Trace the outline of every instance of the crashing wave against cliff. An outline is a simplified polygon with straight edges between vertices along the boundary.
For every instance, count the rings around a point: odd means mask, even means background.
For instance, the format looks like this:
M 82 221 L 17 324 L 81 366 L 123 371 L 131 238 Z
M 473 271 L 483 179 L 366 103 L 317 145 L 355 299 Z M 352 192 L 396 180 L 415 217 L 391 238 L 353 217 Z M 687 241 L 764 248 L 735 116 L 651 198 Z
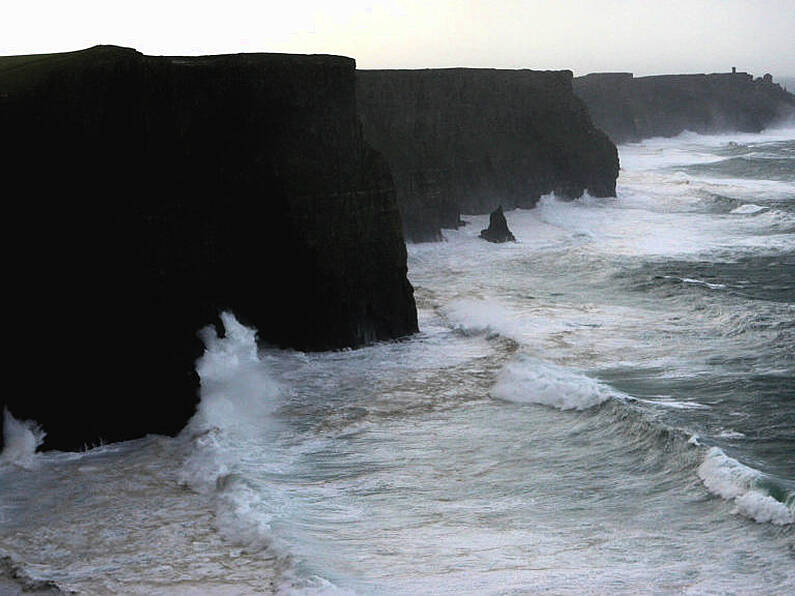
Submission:
M 38 420 L 47 432 L 45 447 L 68 449 L 155 433 L 175 434 L 195 410 L 197 382 L 194 365 L 203 348 L 195 333 L 227 309 L 258 330 L 265 342 L 307 350 L 342 348 L 405 335 L 417 330 L 416 312 L 392 180 L 385 160 L 363 141 L 355 104 L 355 61 L 345 57 L 260 54 L 194 57 L 150 57 L 126 48 L 102 46 L 71 53 L 0 58 L 0 128 L 3 132 L 5 189 L 18 189 L 7 197 L 7 221 L 14 221 L 19 238 L 6 254 L 18 255 L 9 268 L 14 289 L 12 332 L 30 370 L 27 392 L 1 398 L 16 418 Z

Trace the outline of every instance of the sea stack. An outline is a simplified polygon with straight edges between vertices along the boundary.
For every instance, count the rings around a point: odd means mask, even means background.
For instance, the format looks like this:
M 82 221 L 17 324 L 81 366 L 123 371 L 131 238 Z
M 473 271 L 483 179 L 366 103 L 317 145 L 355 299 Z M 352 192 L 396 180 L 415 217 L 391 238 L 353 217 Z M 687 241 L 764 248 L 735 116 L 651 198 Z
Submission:
M 357 71 L 357 99 L 367 140 L 386 157 L 393 175 L 406 238 L 410 242 L 441 241 L 441 229 L 459 227 L 460 214 L 486 214 L 502 204 L 506 209 L 533 207 L 541 195 L 554 192 L 561 198 L 576 198 L 587 192 L 593 196 L 614 196 L 619 166 L 616 146 L 592 123 L 584 103 L 572 92 L 572 71 L 544 71 L 453 68 L 449 69 Z
M 73 449 L 155 433 L 177 433 L 194 410 L 198 381 L 193 365 L 204 349 L 196 333 L 228 309 L 270 344 L 304 350 L 337 349 L 405 336 L 418 330 L 413 290 L 407 278 L 406 253 L 392 179 L 386 161 L 363 140 L 355 100 L 355 62 L 350 58 L 320 55 L 250 54 L 195 57 L 150 57 L 128 48 L 102 46 L 71 53 L 0 58 L 0 124 L 8 220 L 17 232 L 6 253 L 18 255 L 9 265 L 7 288 L 15 288 L 10 308 L 15 349 L 32 368 L 26 393 L 6 393 L 0 400 L 17 418 L 38 420 L 47 432 L 45 448 Z
M 481 230 L 480 237 L 490 242 L 497 243 L 502 243 L 510 241 L 515 243 L 516 239 L 509 229 L 503 211 L 501 204 L 499 207 L 490 214 L 490 220 L 488 228 Z

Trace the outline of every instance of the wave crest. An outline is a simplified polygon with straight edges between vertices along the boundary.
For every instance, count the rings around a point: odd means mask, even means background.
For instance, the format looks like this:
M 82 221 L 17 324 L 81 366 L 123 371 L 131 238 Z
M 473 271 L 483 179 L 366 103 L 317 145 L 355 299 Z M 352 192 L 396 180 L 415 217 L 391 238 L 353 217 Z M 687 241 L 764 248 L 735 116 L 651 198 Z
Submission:
M 617 393 L 609 387 L 591 378 L 564 367 L 524 355 L 522 355 L 505 365 L 498 375 L 496 383 L 490 393 L 499 399 L 516 403 L 532 403 L 550 406 L 562 410 L 576 409 L 583 410 L 600 404 L 614 397 L 618 397 Z
M 231 313 L 223 313 L 221 317 L 226 333 L 220 338 L 213 327 L 204 328 L 200 334 L 207 348 L 196 365 L 201 379 L 201 399 L 196 413 L 180 435 L 188 444 L 189 453 L 179 473 L 179 481 L 197 492 L 214 495 L 216 502 L 215 524 L 221 535 L 232 543 L 252 549 L 265 548 L 271 544 L 268 506 L 260 496 L 235 474 L 248 449 L 264 450 L 270 448 L 270 441 L 278 426 L 273 414 L 279 402 L 281 388 L 270 376 L 257 354 L 256 332 L 240 324 Z
M 782 502 L 769 495 L 761 485 L 763 474 L 757 470 L 749 467 L 728 456 L 719 447 L 713 447 L 708 450 L 702 463 L 698 469 L 698 474 L 707 489 L 712 493 L 728 501 L 734 501 L 737 512 L 759 523 L 772 523 L 778 525 L 792 524 L 795 519 L 795 496 L 789 495 L 787 502 Z

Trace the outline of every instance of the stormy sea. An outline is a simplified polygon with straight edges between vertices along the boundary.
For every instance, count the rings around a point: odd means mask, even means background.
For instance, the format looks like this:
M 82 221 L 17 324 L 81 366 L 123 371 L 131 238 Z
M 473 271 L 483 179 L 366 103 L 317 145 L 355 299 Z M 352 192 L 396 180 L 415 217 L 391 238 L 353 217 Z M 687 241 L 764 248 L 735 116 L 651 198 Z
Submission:
M 197 365 L 202 381 L 200 409 L 178 438 L 155 436 L 74 453 L 33 453 L 43 431 L 33 422 L 4 417 L 7 445 L 0 464 L 0 559 L 6 578 L 0 589 L 89 594 L 440 594 L 589 593 L 784 594 L 795 584 L 795 128 L 753 134 L 683 135 L 621 146 L 617 198 L 566 200 L 543 196 L 536 209 L 505 212 L 518 243 L 489 244 L 477 237 L 489 216 L 465 216 L 468 225 L 445 233 L 446 242 L 409 245 L 409 274 L 417 295 L 421 333 L 405 340 L 327 354 L 284 351 L 256 346 L 256 332 L 224 313 L 225 334 L 202 330 L 207 350 Z M 90 354 L 86 354 L 84 375 L 92 375 Z M 51 354 L 41 352 L 42 375 Z

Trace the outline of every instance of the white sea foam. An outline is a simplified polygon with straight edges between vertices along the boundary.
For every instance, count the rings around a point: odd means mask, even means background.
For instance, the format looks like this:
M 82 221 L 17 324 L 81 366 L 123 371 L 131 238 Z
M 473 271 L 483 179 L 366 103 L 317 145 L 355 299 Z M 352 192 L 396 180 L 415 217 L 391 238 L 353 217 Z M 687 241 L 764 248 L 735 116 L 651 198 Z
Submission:
M 744 204 L 732 210 L 730 213 L 735 214 L 753 214 L 763 210 L 768 208 L 767 207 L 754 204 Z
M 541 198 L 538 208 L 541 221 L 589 238 L 601 254 L 620 255 L 635 257 L 642 255 L 678 255 L 697 254 L 712 247 L 721 236 L 710 214 L 692 213 L 693 200 L 682 196 L 682 192 L 666 193 L 656 196 L 648 196 L 619 184 L 619 205 L 612 200 L 602 200 L 601 204 L 587 201 L 567 202 L 549 196 Z M 644 190 L 648 184 L 643 181 Z
M 722 431 L 717 435 L 719 438 L 734 439 L 739 439 L 744 438 L 747 436 L 741 432 L 735 431 L 732 429 L 727 429 Z
M 341 588 L 329 581 L 318 576 L 313 576 L 308 578 L 289 581 L 285 580 L 280 586 L 277 593 L 281 596 L 353 596 L 357 593 L 352 590 Z
M 3 429 L 5 446 L 0 456 L 0 463 L 12 464 L 27 468 L 34 467 L 36 449 L 43 443 L 46 433 L 35 421 L 27 420 L 22 421 L 14 418 L 7 408 L 4 408 L 3 417 Z
M 514 312 L 494 300 L 470 299 L 461 299 L 451 302 L 445 309 L 445 314 L 457 330 L 466 335 L 499 335 L 517 340 L 520 333 Z
M 225 433 L 234 433 L 240 435 L 261 434 L 263 424 L 272 423 L 272 414 L 278 404 L 280 389 L 278 385 L 270 376 L 257 354 L 256 332 L 240 324 L 231 313 L 223 313 L 221 317 L 225 330 L 225 336 L 219 339 L 214 328 L 208 327 L 202 330 L 201 335 L 207 349 L 197 364 L 197 370 L 201 379 L 201 400 L 196 413 L 184 431 L 193 436 L 216 428 Z
M 236 544 L 251 548 L 263 548 L 271 543 L 270 526 L 271 514 L 262 494 L 251 488 L 235 473 L 247 449 L 268 450 L 268 437 L 278 426 L 273 416 L 280 394 L 280 387 L 268 374 L 264 364 L 258 359 L 255 331 L 243 326 L 228 312 L 221 315 L 226 335 L 220 339 L 212 327 L 205 328 L 201 333 L 207 349 L 197 365 L 201 381 L 201 400 L 196 413 L 180 436 L 190 442 L 191 450 L 180 471 L 179 481 L 198 492 L 216 494 L 216 525 L 222 536 Z
M 590 408 L 618 395 L 613 389 L 591 378 L 561 366 L 535 358 L 522 355 L 503 367 L 491 392 L 495 398 L 516 403 L 532 403 L 546 405 L 563 410 L 574 409 L 580 410 Z
M 621 146 L 622 158 L 627 148 L 643 147 L 679 149 L 683 147 L 687 147 L 687 153 L 691 153 L 698 146 L 714 148 L 733 144 L 737 146 L 752 143 L 758 143 L 789 140 L 795 137 L 795 129 L 788 123 L 782 123 L 782 126 L 768 128 L 758 133 L 750 132 L 727 132 L 711 134 L 703 134 L 687 130 L 674 137 L 657 137 L 645 139 L 640 143 L 629 144 Z
M 233 474 L 228 474 L 219 478 L 217 484 L 217 495 L 215 524 L 222 536 L 235 544 L 255 550 L 264 547 L 276 545 L 278 542 L 274 536 L 271 524 L 274 518 L 273 508 L 268 506 L 264 494 L 250 485 L 240 476 Z
M 793 509 L 775 499 L 771 496 L 763 494 L 759 492 L 750 491 L 734 499 L 736 506 L 739 513 L 759 523 L 771 523 L 777 525 L 783 525 L 792 524 L 794 520 Z
M 665 397 L 660 399 L 649 399 L 635 398 L 640 402 L 647 403 L 668 408 L 683 410 L 708 409 L 710 406 L 693 401 L 681 401 L 673 399 L 669 397 Z
M 691 278 L 678 278 L 674 276 L 664 276 L 665 278 L 672 279 L 676 279 L 686 284 L 699 285 L 713 289 L 722 289 L 727 288 L 725 284 L 714 283 L 706 282 L 707 281 Z
M 345 594 L 325 578 L 298 572 L 294 550 L 301 547 L 276 531 L 273 525 L 288 518 L 295 507 L 290 492 L 294 487 L 283 482 L 289 474 L 290 455 L 279 442 L 281 426 L 275 414 L 285 395 L 285 389 L 275 381 L 257 352 L 256 332 L 240 324 L 231 313 L 223 313 L 221 317 L 226 333 L 220 338 L 211 326 L 200 333 L 207 349 L 197 365 L 201 381 L 201 400 L 196 413 L 180 436 L 190 450 L 179 472 L 179 481 L 197 492 L 211 495 L 214 501 L 214 525 L 225 540 L 248 553 L 265 551 L 276 558 L 276 587 L 279 594 Z
M 404 593 L 589 590 L 600 593 L 664 584 L 672 591 L 753 592 L 760 584 L 779 594 L 794 584 L 788 526 L 784 535 L 719 513 L 730 510 L 769 524 L 788 523 L 788 510 L 765 490 L 770 478 L 718 461 L 705 462 L 712 425 L 744 424 L 742 431 L 756 433 L 742 403 L 696 404 L 694 395 L 647 395 L 653 420 L 703 421 L 683 456 L 677 431 L 673 447 L 634 440 L 656 432 L 657 424 L 615 418 L 626 410 L 611 403 L 586 416 L 559 413 L 555 408 L 587 407 L 619 393 L 577 371 L 613 371 L 630 386 L 647 373 L 657 394 L 671 381 L 697 375 L 710 356 L 721 355 L 716 373 L 733 368 L 727 358 L 743 355 L 745 337 L 722 339 L 763 321 L 766 311 L 725 308 L 691 311 L 674 287 L 671 303 L 645 296 L 645 286 L 621 289 L 652 256 L 697 255 L 716 248 L 731 256 L 746 243 L 771 242 L 769 230 L 783 230 L 776 241 L 791 247 L 792 239 L 775 204 L 753 215 L 728 214 L 741 203 L 760 204 L 786 196 L 791 185 L 762 181 L 711 180 L 679 171 L 622 171 L 618 198 L 564 202 L 546 196 L 540 209 L 508 212 L 509 225 L 522 243 L 493 248 L 476 237 L 489 216 L 474 216 L 472 225 L 445 233 L 450 241 L 409 246 L 410 272 L 424 310 L 423 333 L 405 342 L 321 355 L 274 351 L 257 354 L 251 330 L 228 328 L 224 339 L 208 331 L 208 352 L 202 362 L 202 407 L 188 430 L 177 441 L 161 438 L 112 457 L 93 455 L 68 474 L 44 468 L 52 454 L 36 455 L 37 475 L 9 466 L 0 471 L 0 517 L 18 526 L 0 538 L 64 578 L 83 578 L 89 593 L 100 592 L 123 571 L 130 587 L 138 578 L 157 578 L 155 590 L 179 593 L 188 578 L 209 594 L 214 579 L 239 591 L 249 589 L 238 578 L 255 575 L 284 594 L 340 592 L 317 573 L 368 592 Z M 490 333 L 517 339 L 521 350 L 573 368 L 525 357 L 504 368 L 498 379 L 513 387 L 502 400 L 549 404 L 550 408 L 473 401 L 437 409 L 437 396 L 483 396 L 493 366 L 504 357 L 503 343 L 484 340 Z M 680 485 L 682 469 L 690 480 L 729 495 L 694 504 Z M 125 526 L 118 522 L 119 497 L 139 495 L 120 504 L 128 510 L 146 509 Z M 186 546 L 171 559 L 161 554 L 171 547 L 167 536 L 185 536 Z M 708 524 L 693 524 L 693 515 L 716 509 Z M 719 306 L 732 296 L 716 290 L 708 298 Z M 96 500 L 96 486 L 109 486 L 104 504 Z M 174 490 L 176 471 L 191 490 Z M 753 560 L 738 577 L 736 561 Z M 680 159 L 670 151 L 655 166 Z M 364 424 L 348 425 L 362 412 L 368 412 Z M 92 561 L 85 549 L 108 551 Z M 732 413 L 743 418 L 731 424 L 721 417 Z M 63 493 L 79 497 L 57 504 Z M 689 273 L 711 282 L 724 280 Z
M 735 511 L 760 523 L 769 522 L 778 525 L 792 524 L 795 519 L 794 503 L 782 503 L 766 493 L 759 483 L 763 476 L 761 472 L 747 466 L 728 456 L 719 447 L 713 447 L 708 450 L 702 463 L 698 469 L 698 474 L 707 489 L 712 493 L 726 500 L 733 500 L 736 507 Z
M 685 283 L 693 284 L 698 285 L 702 285 L 712 289 L 721 289 L 726 287 L 726 284 L 720 284 L 712 283 L 697 279 L 689 278 L 682 278 L 681 281 Z

